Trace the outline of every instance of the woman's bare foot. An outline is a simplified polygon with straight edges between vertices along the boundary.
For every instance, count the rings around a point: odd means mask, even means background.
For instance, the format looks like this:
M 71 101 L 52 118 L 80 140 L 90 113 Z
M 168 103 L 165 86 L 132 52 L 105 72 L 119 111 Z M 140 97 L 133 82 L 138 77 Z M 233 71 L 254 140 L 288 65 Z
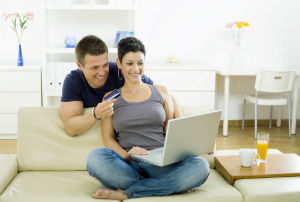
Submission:
M 182 192 L 182 194 L 187 193 L 191 193 L 195 190 L 193 189 L 192 189 Z
M 124 191 L 120 190 L 116 190 L 115 192 L 115 190 L 107 189 L 98 189 L 92 196 L 93 198 L 102 199 L 110 199 L 124 201 L 122 200 L 128 199 L 128 198 Z

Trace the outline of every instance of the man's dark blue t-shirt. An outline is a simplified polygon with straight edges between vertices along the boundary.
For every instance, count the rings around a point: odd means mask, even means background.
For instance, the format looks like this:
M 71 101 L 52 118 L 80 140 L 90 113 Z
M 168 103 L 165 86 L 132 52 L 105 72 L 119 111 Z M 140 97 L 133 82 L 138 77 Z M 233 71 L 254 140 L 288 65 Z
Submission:
M 84 108 L 91 107 L 95 107 L 100 102 L 102 102 L 103 96 L 108 92 L 121 87 L 124 85 L 124 77 L 120 80 L 118 76 L 118 68 L 116 63 L 109 63 L 109 71 L 108 78 L 104 86 L 100 88 L 93 88 L 89 85 L 84 76 L 83 72 L 79 69 L 71 71 L 66 77 L 64 81 L 62 92 L 61 102 L 82 101 L 84 105 Z M 153 85 L 153 81 L 147 76 L 143 75 L 142 78 L 143 82 L 149 84 Z

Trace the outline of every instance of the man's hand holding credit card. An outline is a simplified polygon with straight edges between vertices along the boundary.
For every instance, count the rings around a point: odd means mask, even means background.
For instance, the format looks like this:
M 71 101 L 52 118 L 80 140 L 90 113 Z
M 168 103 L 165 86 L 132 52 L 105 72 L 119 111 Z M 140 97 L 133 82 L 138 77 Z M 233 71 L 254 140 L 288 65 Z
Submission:
M 106 102 L 107 101 L 113 99 L 114 99 L 120 96 L 120 93 L 118 89 L 116 89 L 114 90 L 103 98 Z

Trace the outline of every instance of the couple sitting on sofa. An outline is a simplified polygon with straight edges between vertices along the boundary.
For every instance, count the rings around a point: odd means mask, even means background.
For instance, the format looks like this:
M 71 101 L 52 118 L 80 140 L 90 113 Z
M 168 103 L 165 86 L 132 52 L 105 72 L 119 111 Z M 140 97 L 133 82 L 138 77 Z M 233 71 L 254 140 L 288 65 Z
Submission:
M 67 76 L 64 84 L 60 110 L 60 115 L 69 135 L 74 136 L 79 134 L 91 127 L 96 121 L 101 119 L 102 138 L 106 148 L 99 148 L 90 153 L 87 160 L 87 169 L 90 175 L 96 178 L 109 189 L 99 189 L 93 194 L 93 198 L 124 200 L 128 198 L 133 198 L 174 194 L 188 191 L 202 184 L 207 180 L 209 173 L 209 166 L 206 160 L 200 157 L 191 157 L 184 160 L 167 166 L 161 167 L 140 161 L 132 160 L 130 156 L 136 154 L 145 155 L 150 150 L 164 146 L 165 130 L 169 119 L 180 117 L 179 106 L 164 86 L 154 85 L 150 79 L 144 75 L 145 48 L 141 41 L 133 37 L 129 37 L 121 40 L 118 45 L 118 57 L 116 63 L 108 63 L 107 48 L 104 42 L 95 36 L 87 36 L 80 41 L 76 48 L 77 63 L 79 70 L 73 71 Z M 102 101 L 103 96 L 108 92 L 117 88 L 121 94 L 119 98 L 107 101 Z M 89 114 L 82 115 L 83 107 L 94 107 Z

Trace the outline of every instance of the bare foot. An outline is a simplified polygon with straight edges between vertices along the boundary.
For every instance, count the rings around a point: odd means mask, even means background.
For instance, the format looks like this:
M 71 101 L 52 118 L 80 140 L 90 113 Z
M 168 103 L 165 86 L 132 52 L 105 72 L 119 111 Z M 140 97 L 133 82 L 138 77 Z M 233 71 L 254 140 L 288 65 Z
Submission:
M 191 193 L 195 190 L 192 189 L 182 192 L 182 194 L 187 193 Z
M 110 199 L 124 201 L 122 200 L 128 199 L 128 198 L 124 191 L 120 190 L 116 190 L 115 192 L 115 190 L 107 189 L 98 189 L 92 196 L 93 198 L 102 199 Z

